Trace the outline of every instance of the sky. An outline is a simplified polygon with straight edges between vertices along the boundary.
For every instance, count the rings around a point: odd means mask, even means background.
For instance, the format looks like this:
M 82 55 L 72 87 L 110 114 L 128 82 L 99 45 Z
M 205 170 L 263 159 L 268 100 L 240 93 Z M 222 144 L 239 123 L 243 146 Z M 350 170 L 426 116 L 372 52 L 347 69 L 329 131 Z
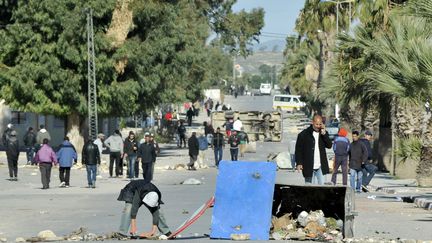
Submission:
M 243 9 L 247 11 L 255 8 L 262 7 L 265 11 L 265 25 L 262 31 L 262 36 L 260 36 L 260 43 L 270 40 L 276 39 L 281 40 L 285 40 L 286 35 L 295 34 L 294 28 L 296 19 L 301 9 L 303 8 L 305 0 L 237 0 L 237 3 L 233 7 L 234 12 L 237 12 Z M 276 33 L 276 35 L 271 33 Z

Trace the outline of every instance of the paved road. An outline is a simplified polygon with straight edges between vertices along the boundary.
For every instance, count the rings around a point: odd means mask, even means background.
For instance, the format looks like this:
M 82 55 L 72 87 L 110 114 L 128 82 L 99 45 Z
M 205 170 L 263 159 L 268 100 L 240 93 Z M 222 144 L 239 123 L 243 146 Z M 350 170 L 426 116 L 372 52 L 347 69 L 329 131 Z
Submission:
M 27 167 L 19 169 L 20 182 L 0 181 L 0 237 L 7 237 L 11 242 L 18 236 L 28 237 L 36 235 L 40 230 L 51 229 L 58 235 L 64 235 L 82 226 L 95 233 L 100 234 L 116 231 L 118 227 L 123 203 L 116 201 L 119 190 L 129 181 L 123 179 L 108 179 L 106 171 L 102 173 L 104 179 L 98 179 L 96 189 L 86 189 L 85 170 L 72 170 L 71 188 L 58 188 L 58 170 L 53 171 L 51 190 L 41 190 L 39 173 L 37 168 Z M 188 162 L 187 149 L 178 149 L 173 145 L 163 145 L 162 156 L 158 159 L 154 183 L 158 185 L 162 191 L 165 204 L 163 208 L 169 225 L 173 229 L 187 218 L 197 208 L 213 194 L 216 182 L 217 170 L 213 167 L 196 171 L 185 171 L 163 170 L 164 167 Z M 360 237 L 370 236 L 391 239 L 401 238 L 420 239 L 432 239 L 432 214 L 422 209 L 414 208 L 412 204 L 397 202 L 395 195 L 380 193 L 356 195 L 356 210 L 360 214 L 355 220 L 355 236 Z M 288 116 L 283 125 L 287 131 L 286 139 L 281 143 L 258 143 L 256 154 L 246 154 L 244 160 L 257 161 L 265 161 L 269 152 L 279 152 L 287 149 L 287 141 L 295 136 L 292 127 L 297 122 Z M 231 104 L 233 109 L 256 110 L 264 111 L 271 109 L 271 97 L 241 97 L 234 99 L 228 96 L 225 102 Z M 199 221 L 183 233 L 182 237 L 191 237 L 210 233 L 211 211 L 210 209 Z M 299 173 L 283 170 L 277 172 L 277 182 L 296 184 L 302 184 L 303 179 Z M 150 229 L 150 214 L 143 208 L 139 213 L 138 220 L 139 231 Z M 373 182 L 397 186 L 398 181 L 391 181 L 384 175 L 379 175 Z M 204 183 L 198 186 L 184 185 L 179 184 L 184 180 L 192 177 L 200 180 Z M 214 242 L 206 238 L 198 237 L 194 239 L 178 239 L 183 242 Z M 6 179 L 7 169 L 6 165 L 0 165 L 0 175 Z M 212 151 L 207 152 L 207 163 L 213 165 Z M 375 200 L 367 199 L 371 195 L 377 195 Z M 228 158 L 228 151 L 226 150 L 223 157 Z

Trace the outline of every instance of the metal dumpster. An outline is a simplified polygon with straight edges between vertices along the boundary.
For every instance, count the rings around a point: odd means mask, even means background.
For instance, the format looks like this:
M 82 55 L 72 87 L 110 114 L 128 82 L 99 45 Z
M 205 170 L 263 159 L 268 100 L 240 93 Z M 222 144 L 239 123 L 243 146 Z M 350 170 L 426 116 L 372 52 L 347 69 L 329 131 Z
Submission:
M 302 211 L 308 212 L 318 210 L 322 210 L 325 216 L 343 220 L 343 226 L 342 233 L 345 238 L 350 238 L 354 236 L 353 231 L 354 216 L 357 214 L 354 211 L 355 205 L 353 188 L 342 186 L 310 186 L 306 185 L 302 186 L 298 185 L 290 185 L 276 184 L 275 186 L 272 211 L 272 216 L 280 217 L 288 213 L 292 213 L 293 218 L 297 218 Z

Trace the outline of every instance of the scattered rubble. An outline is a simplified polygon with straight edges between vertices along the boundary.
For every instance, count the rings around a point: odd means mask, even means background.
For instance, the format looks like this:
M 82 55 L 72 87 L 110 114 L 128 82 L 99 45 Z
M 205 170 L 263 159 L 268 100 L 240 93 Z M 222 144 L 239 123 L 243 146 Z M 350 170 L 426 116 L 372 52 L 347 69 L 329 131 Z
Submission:
M 237 241 L 241 241 L 250 240 L 250 234 L 231 234 L 230 237 L 232 240 Z
M 286 214 L 279 218 L 273 217 L 272 222 L 272 228 L 271 237 L 276 240 L 285 240 L 289 239 L 302 240 L 310 240 L 335 241 L 341 241 L 343 237 L 341 230 L 343 225 L 343 221 L 339 221 L 331 217 L 325 218 L 324 213 L 320 210 L 308 212 L 303 211 L 298 215 L 297 219 L 293 219 L 291 214 Z
M 26 242 L 26 241 L 23 237 L 20 237 L 16 238 L 15 242 Z M 5 242 L 7 241 L 2 241 Z
M 187 179 L 180 183 L 180 184 L 187 185 L 200 185 L 203 183 L 199 180 L 194 178 L 189 178 Z

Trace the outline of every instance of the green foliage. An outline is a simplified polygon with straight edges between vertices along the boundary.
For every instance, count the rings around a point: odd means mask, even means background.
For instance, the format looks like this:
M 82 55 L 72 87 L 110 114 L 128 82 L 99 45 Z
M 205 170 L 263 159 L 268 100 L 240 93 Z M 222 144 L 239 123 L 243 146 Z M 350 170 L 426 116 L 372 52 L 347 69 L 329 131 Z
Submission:
M 413 160 L 418 161 L 420 158 L 422 147 L 422 141 L 420 137 L 416 136 L 407 136 L 409 137 L 399 138 L 397 140 L 398 147 L 397 145 L 396 155 L 402 160 L 399 162 L 403 163 L 407 161 L 409 159 Z
M 0 62 L 2 70 L 0 77 L 1 96 L 13 108 L 25 111 L 64 116 L 72 113 L 87 114 L 87 57 L 86 16 L 83 10 L 91 7 L 94 11 L 96 70 L 98 101 L 98 113 L 103 116 L 114 116 L 129 115 L 165 103 L 198 99 L 203 89 L 229 76 L 232 64 L 228 55 L 222 51 L 226 46 L 239 49 L 243 55 L 248 55 L 247 44 L 256 39 L 263 24 L 263 9 L 257 9 L 250 12 L 232 13 L 231 8 L 235 1 L 204 0 L 198 1 L 181 0 L 177 1 L 148 0 L 142 1 L 133 1 L 129 7 L 133 10 L 133 26 L 129 31 L 127 38 L 120 47 L 112 47 L 106 33 L 111 23 L 112 16 L 117 0 L 67 0 L 63 1 L 47 0 L 20 1 L 12 11 L 13 17 L 5 28 L 0 28 Z M 220 37 L 218 45 L 206 45 L 212 27 Z M 116 71 L 116 66 L 120 63 L 124 65 L 124 72 Z M 9 13 L 0 12 L 0 16 L 5 16 Z

